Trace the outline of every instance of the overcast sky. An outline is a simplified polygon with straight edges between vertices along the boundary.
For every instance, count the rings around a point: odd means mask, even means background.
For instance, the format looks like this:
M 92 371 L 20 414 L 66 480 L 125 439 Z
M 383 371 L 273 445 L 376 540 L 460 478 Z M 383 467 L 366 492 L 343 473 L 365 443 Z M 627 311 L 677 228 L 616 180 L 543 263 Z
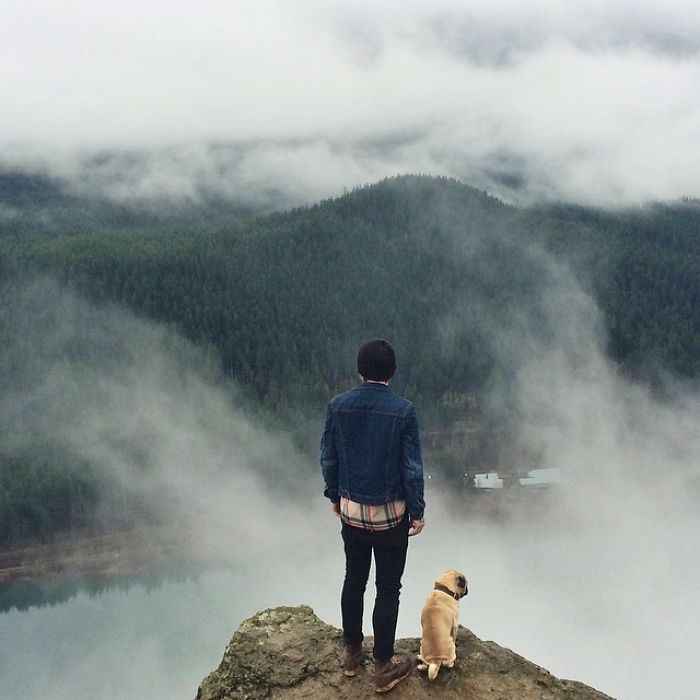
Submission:
M 401 171 L 448 174 L 513 199 L 554 197 L 607 204 L 700 195 L 700 13 L 690 0 L 586 2 L 458 0 L 349 2 L 311 0 L 236 2 L 225 0 L 99 3 L 76 0 L 48 3 L 35 0 L 4 0 L 0 25 L 0 144 L 5 165 L 30 162 L 72 175 L 84 167 L 85 154 L 104 148 L 148 150 L 150 166 L 130 184 L 148 194 L 174 187 L 177 195 L 187 191 L 188 179 L 213 170 L 230 178 L 229 187 L 291 189 L 291 199 L 315 198 Z M 235 164 L 211 147 L 222 142 L 237 144 Z

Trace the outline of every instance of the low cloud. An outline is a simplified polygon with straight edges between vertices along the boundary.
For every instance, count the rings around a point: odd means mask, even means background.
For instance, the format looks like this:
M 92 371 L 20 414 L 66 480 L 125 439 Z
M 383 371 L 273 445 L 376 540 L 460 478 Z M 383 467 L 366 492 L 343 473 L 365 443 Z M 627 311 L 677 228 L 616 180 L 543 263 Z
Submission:
M 421 581 L 424 596 L 436 571 L 457 567 L 470 576 L 470 596 L 461 603 L 463 622 L 478 634 L 510 647 L 561 676 L 581 680 L 619 698 L 652 698 L 664 695 L 690 700 L 696 691 L 686 672 L 700 640 L 692 622 L 700 612 L 692 592 L 700 585 L 700 567 L 691 551 L 700 534 L 700 430 L 697 419 L 700 403 L 696 387 L 677 385 L 662 399 L 620 374 L 604 353 L 605 340 L 599 309 L 566 266 L 514 235 L 513 254 L 537 272 L 537 286 L 525 299 L 517 297 L 506 307 L 466 304 L 440 323 L 449 337 L 459 338 L 461 324 L 488 338 L 500 380 L 492 382 L 487 410 L 509 427 L 503 451 L 504 469 L 556 468 L 562 471 L 563 484 L 544 494 L 524 488 L 519 494 L 471 497 L 436 493 L 429 497 L 429 527 L 416 549 L 425 545 L 430 553 L 409 562 L 409 580 Z M 421 595 L 411 587 L 409 607 L 420 609 Z
M 115 306 L 96 306 L 44 279 L 4 294 L 11 301 L 3 310 L 4 366 L 7 376 L 0 405 L 3 453 L 20 457 L 57 449 L 72 462 L 89 464 L 105 486 L 107 502 L 113 502 L 123 491 L 143 503 L 150 520 L 182 529 L 185 553 L 197 558 L 235 562 L 258 556 L 260 541 L 275 549 L 286 532 L 277 525 L 283 518 L 291 529 L 299 525 L 309 541 L 313 541 L 313 529 L 305 525 L 299 501 L 312 503 L 313 490 L 302 488 L 303 475 L 320 476 L 283 433 L 272 434 L 248 414 L 244 400 L 234 387 L 224 381 L 207 357 L 174 332 L 142 320 Z
M 0 639 L 12 639 L 12 653 L 0 663 L 9 692 L 39 698 L 51 687 L 56 698 L 111 697 L 115 681 L 132 690 L 148 687 L 153 697 L 193 697 L 195 684 L 218 663 L 221 650 L 240 619 L 268 605 L 310 603 L 326 620 L 339 625 L 339 593 L 344 569 L 337 524 L 322 498 L 319 470 L 285 438 L 261 426 L 232 387 L 223 382 L 202 353 L 172 333 L 113 306 L 96 306 L 50 283 L 40 282 L 21 289 L 3 309 L 15 332 L 5 334 L 4 362 L 12 358 L 15 381 L 2 400 L 3 449 L 22 451 L 36 434 L 59 443 L 143 498 L 153 511 L 189 524 L 194 549 L 230 562 L 228 567 L 155 592 L 108 593 L 96 603 L 83 595 L 60 607 L 0 616 Z M 603 355 L 598 309 L 566 269 L 535 249 L 524 252 L 541 271 L 539 293 L 527 308 L 516 303 L 483 327 L 510 382 L 493 386 L 492 405 L 502 404 L 519 417 L 510 448 L 514 465 L 538 454 L 539 466 L 561 468 L 565 484 L 540 498 L 527 491 L 498 519 L 484 514 L 483 502 L 440 489 L 437 477 L 429 482 L 426 531 L 412 542 L 403 591 L 399 635 L 418 636 L 420 608 L 436 576 L 445 568 L 462 568 L 470 579 L 470 596 L 461 603 L 463 624 L 563 676 L 581 680 L 619 698 L 695 698 L 696 688 L 688 672 L 700 641 L 695 624 L 700 570 L 693 549 L 700 535 L 698 394 L 682 387 L 662 402 L 620 375 Z M 45 665 L 26 667 L 38 635 L 46 641 Z M 66 628 L 81 636 L 87 628 L 107 633 L 63 644 Z M 440 324 L 460 324 L 459 315 Z M 56 674 L 54 665 L 71 670 Z
M 486 2 L 388 3 L 378 7 L 363 3 L 260 3 L 244 6 L 214 1 L 198 8 L 152 3 L 147 10 L 128 3 L 113 11 L 72 0 L 54 11 L 30 2 L 13 8 L 0 30 L 0 63 L 6 97 L 0 123 L 4 164 L 36 165 L 102 189 L 117 200 L 158 194 L 186 200 L 201 196 L 202 189 L 283 205 L 310 201 L 399 172 L 417 172 L 452 175 L 513 201 L 560 199 L 607 205 L 698 195 L 697 152 L 700 101 L 696 88 L 700 66 L 700 25 L 690 3 L 680 0 L 660 6 L 649 3 L 509 3 L 505 6 Z M 96 165 L 95 153 L 118 154 L 121 176 L 99 181 L 107 170 Z

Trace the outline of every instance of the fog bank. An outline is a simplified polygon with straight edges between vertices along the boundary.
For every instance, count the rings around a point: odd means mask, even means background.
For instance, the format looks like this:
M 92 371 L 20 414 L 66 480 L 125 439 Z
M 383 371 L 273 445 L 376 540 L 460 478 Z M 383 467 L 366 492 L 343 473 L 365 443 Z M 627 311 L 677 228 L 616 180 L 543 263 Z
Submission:
M 115 698 L 115 688 L 124 689 L 124 697 L 146 691 L 152 698 L 191 698 L 201 677 L 218 664 L 223 647 L 241 619 L 268 605 L 309 603 L 329 622 L 338 625 L 342 562 L 338 525 L 323 499 L 320 473 L 286 438 L 264 429 L 201 353 L 172 332 L 112 306 L 96 306 L 48 281 L 23 287 L 2 311 L 7 326 L 5 362 L 12 362 L 15 381 L 0 403 L 4 450 L 27 450 L 34 436 L 59 443 L 110 476 L 112 482 L 140 494 L 153 512 L 189 524 L 195 546 L 228 562 L 225 567 L 183 584 L 166 584 L 161 591 L 106 592 L 95 599 L 80 596 L 59 607 L 0 615 L 0 688 L 8 695 L 52 699 Z M 700 568 L 694 552 L 700 529 L 697 465 L 700 461 L 699 398 L 688 391 L 663 404 L 619 375 L 601 354 L 595 306 L 566 272 L 547 261 L 540 309 L 548 320 L 546 336 L 535 334 L 529 317 L 512 308 L 510 325 L 493 323 L 493 340 L 514 371 L 509 391 L 522 419 L 512 452 L 538 450 L 544 466 L 562 468 L 566 483 L 535 507 L 527 495 L 501 523 L 478 515 L 471 500 L 444 494 L 431 482 L 427 495 L 427 530 L 411 541 L 398 634 L 419 636 L 419 611 L 435 577 L 448 567 L 464 570 L 470 581 L 470 595 L 461 602 L 462 622 L 480 635 L 513 649 L 560 676 L 576 678 L 621 699 L 694 698 L 697 691 L 690 673 L 700 638 L 695 625 Z
M 136 165 L 125 181 L 113 180 L 114 196 L 154 191 L 186 198 L 199 187 L 200 177 L 218 179 L 223 193 L 279 190 L 283 202 L 307 202 L 396 173 L 415 172 L 454 176 L 511 200 L 563 199 L 595 204 L 614 205 L 698 195 L 697 153 L 700 100 L 696 87 L 700 70 L 700 24 L 690 2 L 559 3 L 543 0 L 528 4 L 445 0 L 429 3 L 388 1 L 380 7 L 364 2 L 228 3 L 215 0 L 196 7 L 160 2 L 100 7 L 73 0 L 48 8 L 34 0 L 8 7 L 0 33 L 0 68 L 5 100 L 0 122 L 3 167 L 30 167 L 38 161 L 54 173 L 69 174 L 78 163 L 116 153 L 141 154 L 146 165 Z M 214 144 L 243 145 L 244 156 L 223 159 L 210 150 Z M 89 184 L 81 166 L 77 181 Z

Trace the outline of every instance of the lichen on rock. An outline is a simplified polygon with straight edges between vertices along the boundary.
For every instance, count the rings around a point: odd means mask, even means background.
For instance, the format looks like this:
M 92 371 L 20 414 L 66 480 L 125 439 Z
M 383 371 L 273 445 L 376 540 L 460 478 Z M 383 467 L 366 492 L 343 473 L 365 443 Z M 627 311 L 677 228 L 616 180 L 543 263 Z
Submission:
M 353 678 L 345 678 L 340 669 L 342 650 L 342 631 L 321 621 L 309 606 L 269 608 L 242 622 L 226 649 L 220 667 L 202 681 L 196 700 L 289 700 L 339 698 L 343 700 L 375 698 L 372 683 L 371 638 L 366 639 L 367 660 L 364 671 Z M 416 670 L 391 693 L 393 700 L 421 700 L 428 698 L 490 700 L 612 700 L 608 695 L 575 681 L 560 680 L 544 669 L 494 642 L 482 641 L 467 629 L 460 626 L 457 641 L 457 661 L 453 669 L 443 669 L 433 683 Z M 419 648 L 419 639 L 405 639 L 396 642 L 397 653 L 416 655 Z
M 248 619 L 243 621 L 225 651 L 221 666 L 202 683 L 197 696 L 198 700 L 229 700 L 266 698 L 272 697 L 275 690 L 294 686 L 324 670 L 337 670 L 337 651 L 341 636 L 339 631 L 321 621 L 308 606 L 274 608 L 263 611 Z

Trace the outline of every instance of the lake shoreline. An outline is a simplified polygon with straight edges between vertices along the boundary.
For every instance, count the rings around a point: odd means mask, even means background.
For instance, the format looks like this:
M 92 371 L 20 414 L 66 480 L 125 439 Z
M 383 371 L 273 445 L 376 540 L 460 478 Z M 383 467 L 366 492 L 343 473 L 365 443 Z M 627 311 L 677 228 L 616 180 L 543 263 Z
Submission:
M 147 573 L 167 563 L 184 563 L 182 538 L 171 528 L 142 527 L 113 533 L 88 533 L 61 538 L 51 542 L 30 544 L 23 547 L 0 550 L 0 587 L 16 583 L 39 583 L 54 582 L 83 576 L 113 578 L 133 576 Z

